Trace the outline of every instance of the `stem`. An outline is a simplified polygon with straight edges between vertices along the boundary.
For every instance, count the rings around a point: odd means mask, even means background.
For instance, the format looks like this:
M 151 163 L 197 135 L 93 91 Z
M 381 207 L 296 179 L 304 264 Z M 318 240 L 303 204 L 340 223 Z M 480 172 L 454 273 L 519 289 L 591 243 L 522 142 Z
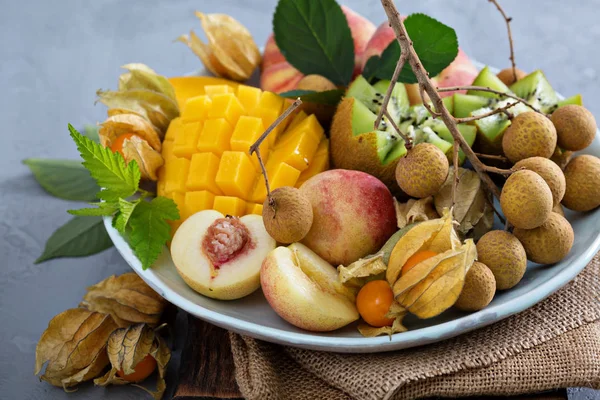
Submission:
M 142 199 L 144 199 L 150 197 L 154 197 L 157 195 L 154 193 L 149 191 L 143 190 L 145 189 L 138 188 L 138 192 L 139 192 Z
M 271 196 L 270 186 L 265 166 L 260 153 L 259 147 L 262 143 L 273 130 L 284 120 L 297 108 L 302 104 L 301 98 L 297 98 L 265 131 L 256 141 L 255 143 L 250 146 L 249 151 L 250 156 L 255 152 L 265 181 L 267 196 L 269 200 L 269 204 L 274 208 L 274 203 Z
M 478 120 L 497 114 L 504 113 L 510 108 L 519 103 L 517 102 L 513 103 L 510 103 L 505 106 L 491 111 L 486 113 L 474 116 L 462 118 L 455 118 L 456 123 L 463 123 L 470 122 Z
M 453 173 L 452 198 L 452 207 L 453 209 L 456 202 L 457 186 L 459 182 L 459 178 L 458 174 L 459 170 L 459 146 L 455 139 L 453 143 Z
M 477 157 L 459 131 L 453 116 L 447 110 L 438 92 L 433 85 L 425 69 L 413 47 L 405 27 L 395 6 L 392 0 L 381 0 L 381 2 L 401 48 L 401 53 L 406 54 L 407 60 L 415 74 L 420 85 L 430 98 L 436 110 L 448 128 L 454 139 L 454 141 L 458 143 L 478 174 L 480 178 L 494 195 L 499 198 L 500 191 L 491 179 L 486 172 L 486 167 Z
M 507 15 L 500 5 L 496 0 L 488 0 L 489 2 L 494 4 L 504 19 L 506 23 L 509 41 L 510 51 L 510 56 L 509 58 L 511 62 L 513 75 L 515 83 L 518 79 L 517 76 L 515 59 L 514 52 L 514 46 L 510 23 L 512 20 L 512 18 L 507 16 Z
M 543 115 L 546 115 L 534 106 L 523 99 L 515 95 L 507 93 L 492 89 L 488 87 L 476 86 L 455 86 L 453 87 L 437 88 L 437 92 L 445 92 L 459 90 L 468 90 L 488 92 L 513 99 L 523 104 L 528 107 L 534 111 Z
M 481 153 L 475 153 L 479 158 L 483 158 L 492 160 L 496 160 L 504 162 L 509 162 L 509 160 L 505 157 L 501 155 L 493 155 Z
M 387 113 L 387 106 L 391 97 L 392 92 L 398 79 L 400 73 L 403 68 L 406 61 L 407 56 L 405 54 L 401 54 L 401 55 L 396 66 L 389 86 L 384 97 L 381 109 L 379 111 L 376 119 L 374 125 L 374 129 L 378 129 L 382 119 L 384 113 Z M 391 119 L 388 114 L 388 118 Z

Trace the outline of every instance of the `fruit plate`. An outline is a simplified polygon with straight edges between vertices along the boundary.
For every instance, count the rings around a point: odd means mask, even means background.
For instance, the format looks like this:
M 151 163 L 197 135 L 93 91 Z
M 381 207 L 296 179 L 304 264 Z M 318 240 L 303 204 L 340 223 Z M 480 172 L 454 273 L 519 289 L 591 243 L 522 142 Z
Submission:
M 194 316 L 234 332 L 270 342 L 309 349 L 348 353 L 365 353 L 391 351 L 423 345 L 440 341 L 486 326 L 531 307 L 556 291 L 570 281 L 585 267 L 600 248 L 600 209 L 587 213 L 574 213 L 566 210 L 566 216 L 573 226 L 576 240 L 569 255 L 559 263 L 548 266 L 529 263 L 526 274 L 520 283 L 511 290 L 499 292 L 489 306 L 479 312 L 467 313 L 451 309 L 432 319 L 421 320 L 409 315 L 404 321 L 409 331 L 391 336 L 382 336 L 371 338 L 361 337 L 356 328 L 356 323 L 331 333 L 313 333 L 296 328 L 279 317 L 271 308 L 260 290 L 247 297 L 233 301 L 214 300 L 198 294 L 185 284 L 178 274 L 166 247 L 152 268 L 145 270 L 126 242 L 112 226 L 110 218 L 106 217 L 104 221 L 107 230 L 116 247 L 125 260 L 142 279 L 165 299 Z M 600 133 L 591 145 L 584 152 L 600 157 Z M 198 71 L 198 75 L 209 75 L 204 71 Z

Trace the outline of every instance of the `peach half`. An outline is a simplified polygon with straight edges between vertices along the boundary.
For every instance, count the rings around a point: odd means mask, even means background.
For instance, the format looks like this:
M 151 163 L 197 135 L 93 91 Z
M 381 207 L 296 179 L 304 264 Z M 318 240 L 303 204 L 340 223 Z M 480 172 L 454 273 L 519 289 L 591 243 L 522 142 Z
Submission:
M 243 297 L 253 292 L 260 287 L 260 267 L 267 254 L 277 246 L 275 240 L 268 235 L 260 215 L 247 215 L 241 218 L 227 217 L 215 210 L 203 210 L 185 220 L 176 232 L 171 245 L 171 255 L 178 272 L 183 279 L 192 289 L 207 297 L 224 300 L 231 300 Z
M 359 315 L 354 302 L 354 293 L 338 281 L 336 269 L 307 247 L 299 243 L 295 243 L 287 247 L 278 247 L 269 253 L 263 262 L 260 275 L 261 284 L 264 295 L 271 306 L 278 315 L 294 326 L 307 330 L 317 332 L 331 331 L 342 327 L 358 319 Z

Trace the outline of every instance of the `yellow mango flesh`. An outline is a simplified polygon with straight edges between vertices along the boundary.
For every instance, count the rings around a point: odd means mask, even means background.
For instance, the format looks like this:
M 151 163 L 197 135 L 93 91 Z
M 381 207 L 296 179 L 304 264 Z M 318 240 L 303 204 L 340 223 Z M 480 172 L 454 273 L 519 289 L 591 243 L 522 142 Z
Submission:
M 285 111 L 287 101 L 274 93 L 264 92 L 257 88 L 231 83 L 218 78 L 192 77 L 188 78 L 171 78 L 182 111 L 181 116 L 172 121 L 166 134 L 162 152 L 165 163 L 158 173 L 157 193 L 173 199 L 180 210 L 181 220 L 171 222 L 172 235 L 185 219 L 199 211 L 207 209 L 215 209 L 226 215 L 239 216 L 262 213 L 262 205 L 267 195 L 265 185 L 256 154 L 250 156 L 249 148 L 276 119 Z M 284 186 L 299 186 L 309 178 L 329 168 L 329 142 L 316 118 L 301 111 L 292 115 L 280 124 L 261 145 L 260 150 L 269 178 L 271 190 Z

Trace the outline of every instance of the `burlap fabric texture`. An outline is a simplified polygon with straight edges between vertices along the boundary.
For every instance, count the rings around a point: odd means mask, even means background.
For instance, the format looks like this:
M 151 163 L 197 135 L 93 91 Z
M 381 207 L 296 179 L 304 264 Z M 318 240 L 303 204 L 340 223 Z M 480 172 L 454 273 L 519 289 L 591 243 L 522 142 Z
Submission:
M 365 354 L 342 354 L 312 351 L 276 345 L 230 333 L 236 371 L 236 379 L 243 395 L 249 399 L 410 399 L 434 396 L 451 397 L 456 396 L 505 395 L 531 393 L 557 388 L 577 386 L 600 387 L 600 259 L 598 254 L 576 279 L 544 301 L 525 311 L 488 327 L 437 344 L 389 353 Z

